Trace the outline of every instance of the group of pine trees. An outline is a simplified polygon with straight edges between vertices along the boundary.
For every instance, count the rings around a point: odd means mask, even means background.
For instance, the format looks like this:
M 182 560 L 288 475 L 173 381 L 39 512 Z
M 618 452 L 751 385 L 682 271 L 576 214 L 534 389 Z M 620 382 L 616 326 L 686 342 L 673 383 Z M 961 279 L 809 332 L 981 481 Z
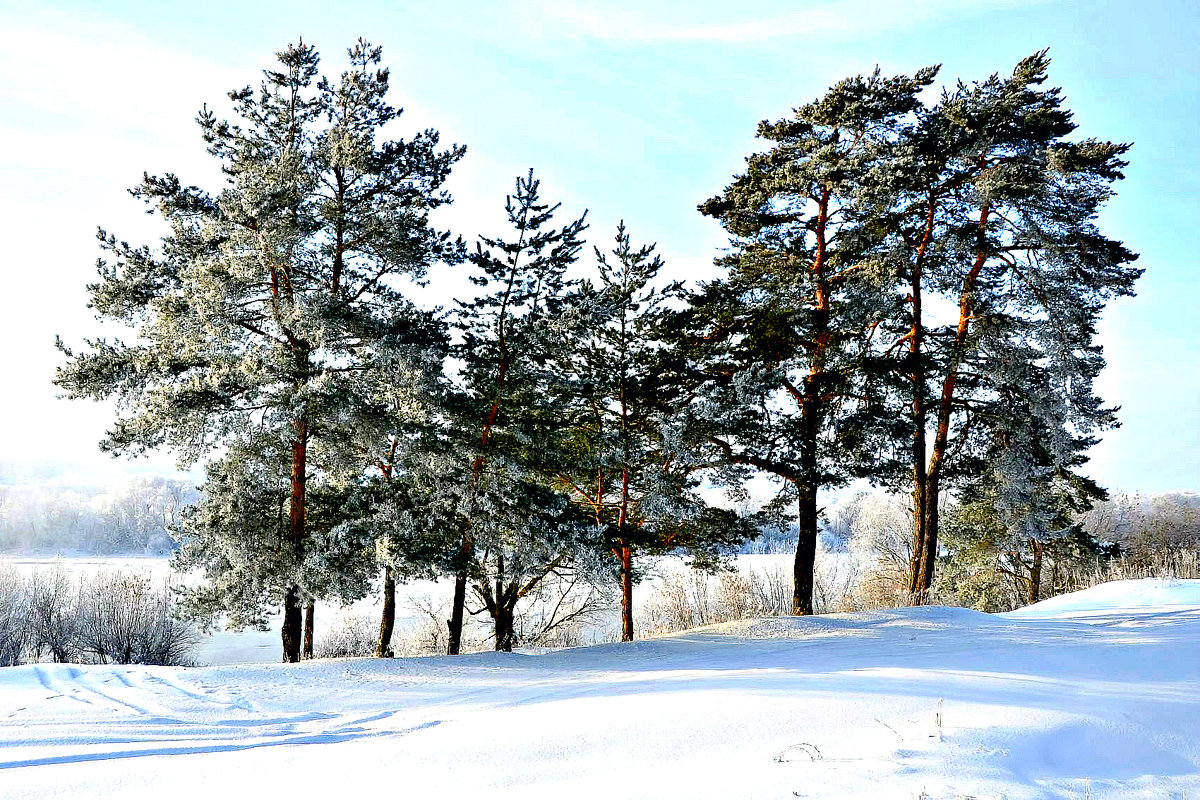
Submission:
M 735 490 L 752 473 L 775 478 L 780 494 L 763 514 L 794 506 L 797 531 L 793 611 L 811 614 L 820 491 L 864 477 L 891 491 L 911 493 L 914 523 L 910 590 L 916 602 L 928 595 L 938 548 L 938 501 L 948 493 L 990 506 L 1007 531 L 1037 544 L 1064 533 L 1064 513 L 1104 494 L 1077 472 L 1097 434 L 1116 421 L 1092 390 L 1103 361 L 1093 335 L 1107 299 L 1132 293 L 1134 255 L 1098 230 L 1095 217 L 1121 175 L 1127 145 L 1077 138 L 1059 90 L 1042 88 L 1049 62 L 1043 51 L 1019 63 L 1010 77 L 957 85 L 927 101 L 937 68 L 888 79 L 876 73 L 842 81 L 786 119 L 759 125 L 766 143 L 725 190 L 699 207 L 731 234 L 722 278 L 696 286 L 664 282 L 654 245 L 637 246 L 622 223 L 611 248 L 583 265 L 585 218 L 562 221 L 530 170 L 505 202 L 511 233 L 469 244 L 434 225 L 435 212 L 451 200 L 444 184 L 466 148 L 441 146 L 436 130 L 388 140 L 400 112 L 389 104 L 380 50 L 359 40 L 340 79 L 321 77 L 314 47 L 289 46 L 260 85 L 233 91 L 234 121 L 201 111 L 200 131 L 227 179 L 215 192 L 149 174 L 133 192 L 164 217 L 171 229 L 156 249 L 131 245 L 101 231 L 100 280 L 88 288 L 97 315 L 129 325 L 135 340 L 95 339 L 67 355 L 56 381 L 71 397 L 117 398 L 120 415 L 101 446 L 117 455 L 166 446 L 208 469 L 202 498 L 180 525 L 176 567 L 207 576 L 185 599 L 190 613 L 254 625 L 282 606 L 284 660 L 311 653 L 315 599 L 354 600 L 383 585 L 379 655 L 389 654 L 397 582 L 420 575 L 454 578 L 447 649 L 459 653 L 468 604 L 492 617 L 497 650 L 515 646 L 515 608 L 544 581 L 569 573 L 621 586 L 623 639 L 634 638 L 632 595 L 641 555 L 684 551 L 705 564 L 755 534 L 758 521 L 712 505 L 703 484 Z M 449 310 L 420 308 L 409 297 L 434 264 L 466 270 L 478 291 Z

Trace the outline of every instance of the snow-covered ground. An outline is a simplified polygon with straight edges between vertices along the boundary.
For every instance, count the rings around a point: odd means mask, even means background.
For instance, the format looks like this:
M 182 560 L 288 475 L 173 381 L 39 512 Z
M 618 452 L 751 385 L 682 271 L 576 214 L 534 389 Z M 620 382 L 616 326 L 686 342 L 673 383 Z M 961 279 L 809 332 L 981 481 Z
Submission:
M 456 658 L 336 661 L 195 668 L 41 665 L 0 669 L 0 797 L 46 798 L 362 797 L 379 794 L 418 798 L 920 798 L 1200 798 L 1200 581 L 1129 581 L 1059 598 L 1013 614 L 991 616 L 961 609 L 933 608 L 730 623 L 660 639 L 531 655 L 487 653 Z

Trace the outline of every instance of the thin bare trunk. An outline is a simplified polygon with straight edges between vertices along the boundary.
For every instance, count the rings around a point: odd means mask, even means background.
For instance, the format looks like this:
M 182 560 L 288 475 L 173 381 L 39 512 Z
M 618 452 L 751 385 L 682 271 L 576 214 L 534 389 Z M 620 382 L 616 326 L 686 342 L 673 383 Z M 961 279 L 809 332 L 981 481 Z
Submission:
M 457 557 L 458 567 L 455 577 L 455 588 L 452 600 L 451 618 L 447 621 L 448 629 L 448 655 L 456 655 L 460 653 L 466 593 L 470 562 L 474 555 L 474 541 L 470 533 L 471 518 L 467 517 Z M 472 499 L 482 475 L 485 462 L 484 452 L 490 443 L 494 426 L 498 418 L 509 364 L 507 356 L 502 354 L 497 377 L 496 393 L 481 432 L 481 451 L 473 463 L 471 485 Z M 501 342 L 502 353 L 507 351 L 502 337 Z

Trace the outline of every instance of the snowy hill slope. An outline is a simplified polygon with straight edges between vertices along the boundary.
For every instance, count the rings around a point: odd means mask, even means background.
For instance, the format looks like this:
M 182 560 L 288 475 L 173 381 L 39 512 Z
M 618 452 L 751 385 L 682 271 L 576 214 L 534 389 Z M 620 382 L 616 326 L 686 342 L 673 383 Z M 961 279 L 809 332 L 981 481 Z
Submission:
M 918 798 L 1159 798 L 1200 796 L 1200 615 L 1196 582 L 1138 582 L 1078 593 L 1078 616 L 1065 598 L 1046 602 L 1052 613 L 981 614 L 960 609 L 936 608 L 738 622 L 661 639 L 532 655 L 486 654 L 456 658 L 338 661 L 183 669 L 141 667 L 41 665 L 0 670 L 0 797 L 356 797 L 383 792 L 411 798 Z M 1121 610 L 1097 615 L 1103 603 Z
M 1125 610 L 1182 607 L 1200 607 L 1200 580 L 1150 579 L 1108 582 L 1082 591 L 1061 595 L 1009 612 L 1007 616 L 1031 618 L 1092 613 L 1109 614 Z

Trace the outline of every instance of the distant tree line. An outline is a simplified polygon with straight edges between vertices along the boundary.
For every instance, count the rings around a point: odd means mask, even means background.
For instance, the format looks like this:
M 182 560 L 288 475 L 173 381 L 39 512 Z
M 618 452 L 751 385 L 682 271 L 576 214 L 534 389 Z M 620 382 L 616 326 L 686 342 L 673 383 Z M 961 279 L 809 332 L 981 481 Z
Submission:
M 120 486 L 102 488 L 68 485 L 56 480 L 0 485 L 0 553 L 31 555 L 167 555 L 177 547 L 171 533 L 181 522 L 185 507 L 197 501 L 199 494 L 191 482 L 156 476 L 133 479 Z
M 316 599 L 354 600 L 379 587 L 384 599 L 377 653 L 386 656 L 395 619 L 395 582 L 418 576 L 453 578 L 446 649 L 459 653 L 465 614 L 488 614 L 497 650 L 515 646 L 515 607 L 550 580 L 610 581 L 621 589 L 624 640 L 633 638 L 632 594 L 644 555 L 682 551 L 707 568 L 769 524 L 795 527 L 791 612 L 812 613 L 821 492 L 860 477 L 912 499 L 905 598 L 928 601 L 945 543 L 940 534 L 947 497 L 987 510 L 996 529 L 1039 552 L 1072 534 L 1072 520 L 1105 492 L 1078 472 L 1088 448 L 1116 419 L 1092 389 L 1104 361 L 1093 337 L 1106 301 L 1133 292 L 1135 255 L 1098 230 L 1096 216 L 1120 176 L 1128 145 L 1079 138 L 1058 89 L 1044 88 L 1049 61 L 1044 51 L 1020 62 L 1010 76 L 954 85 L 927 102 L 937 67 L 894 78 L 873 74 L 846 79 L 786 118 L 759 126 L 765 144 L 725 189 L 699 207 L 731 236 L 721 278 L 697 285 L 664 282 L 654 244 L 638 244 L 622 222 L 611 245 L 584 258 L 586 215 L 563 218 L 530 169 L 505 201 L 508 233 L 465 240 L 435 226 L 437 211 L 452 201 L 444 184 L 466 148 L 442 145 L 434 129 L 398 139 L 380 49 L 359 40 L 341 77 L 322 77 L 311 45 L 289 46 L 258 86 L 231 91 L 232 120 L 205 108 L 197 117 L 204 140 L 227 179 L 213 191 L 149 174 L 134 191 L 170 228 L 158 248 L 131 245 L 102 230 L 98 281 L 89 287 L 91 309 L 131 330 L 131 340 L 95 339 L 65 353 L 56 383 L 74 397 L 118 398 L 120 413 L 101 448 L 120 455 L 166 447 L 207 468 L 202 500 L 181 518 L 176 566 L 207 577 L 184 595 L 190 614 L 254 625 L 282 607 L 284 659 L 311 655 Z M 435 264 L 465 271 L 478 291 L 447 309 L 420 308 L 410 298 Z M 738 497 L 753 474 L 771 477 L 779 495 L 753 518 L 712 504 L 704 482 Z

